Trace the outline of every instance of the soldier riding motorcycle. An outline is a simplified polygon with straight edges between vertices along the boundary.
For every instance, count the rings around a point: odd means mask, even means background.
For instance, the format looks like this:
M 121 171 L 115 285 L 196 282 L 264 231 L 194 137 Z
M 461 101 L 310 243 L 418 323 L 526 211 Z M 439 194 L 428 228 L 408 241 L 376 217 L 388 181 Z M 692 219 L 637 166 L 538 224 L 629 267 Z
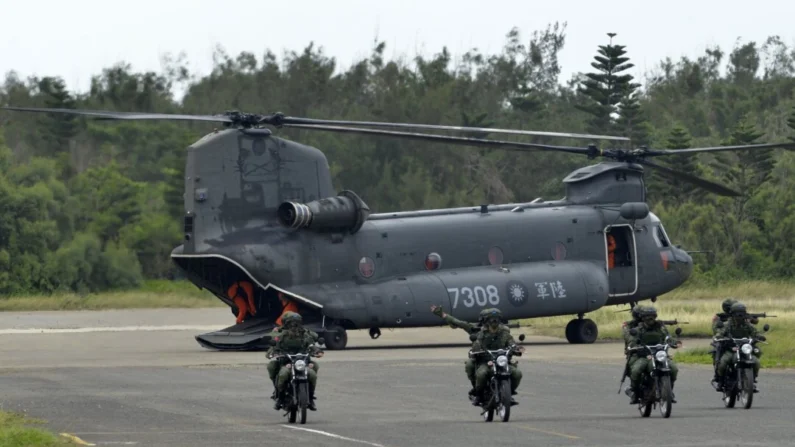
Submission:
M 758 392 L 757 381 L 760 365 L 759 358 L 763 352 L 755 345 L 760 341 L 765 341 L 766 337 L 759 332 L 748 319 L 747 310 L 744 304 L 737 302 L 731 306 L 730 318 L 726 323 L 718 322 L 719 333 L 714 337 L 714 342 L 720 349 L 721 354 L 717 367 L 717 380 L 713 382 L 713 387 L 724 395 L 723 400 L 727 407 L 733 407 L 738 394 L 746 409 L 750 408 L 753 400 L 753 394 Z M 767 324 L 762 328 L 765 332 L 770 329 Z
M 515 355 L 520 355 L 525 351 L 524 347 L 516 347 L 516 343 L 509 331 L 501 329 L 502 323 L 502 313 L 497 309 L 489 309 L 484 319 L 484 329 L 477 333 L 470 353 L 503 349 L 516 349 Z M 476 354 L 470 355 L 475 364 L 475 392 L 472 398 L 473 405 L 478 406 L 483 403 L 483 393 L 489 379 L 494 372 L 488 363 L 492 361 L 488 356 Z M 511 395 L 517 395 L 516 390 L 521 382 L 522 374 L 515 362 L 509 366 L 509 372 L 511 379 Z M 511 396 L 511 404 L 516 405 L 515 400 Z
M 480 312 L 478 323 L 474 324 L 460 320 L 444 312 L 442 306 L 432 305 L 431 312 L 440 317 L 453 328 L 459 328 L 464 330 L 470 334 L 470 339 L 474 342 L 476 335 L 484 329 L 486 317 L 495 309 L 485 309 Z M 465 371 L 472 387 L 468 393 L 471 399 L 475 394 L 475 390 L 476 376 L 475 378 L 476 365 L 474 359 L 470 358 L 465 363 Z M 502 324 L 500 330 L 510 333 L 510 329 L 508 325 Z
M 629 371 L 631 386 L 627 389 L 627 393 L 631 398 L 630 404 L 642 404 L 644 400 L 648 400 L 643 416 L 648 416 L 652 405 L 659 400 L 666 400 L 665 405 L 660 405 L 666 417 L 670 414 L 670 403 L 676 403 L 673 388 L 678 375 L 678 368 L 675 362 L 668 356 L 667 347 L 679 348 L 683 345 L 672 337 L 663 323 L 657 320 L 657 313 L 655 307 L 647 307 L 640 311 L 641 324 L 636 328 L 629 330 L 632 338 L 626 351 L 628 358 L 623 381 Z M 645 389 L 644 385 L 649 385 L 649 379 L 653 379 L 651 388 Z M 643 392 L 652 390 L 654 395 L 650 397 L 649 392 Z M 676 334 L 680 335 L 681 329 L 677 328 Z
M 267 357 L 273 360 L 269 363 L 268 368 L 270 378 L 274 384 L 275 391 L 272 397 L 276 402 L 273 409 L 279 410 L 285 406 L 284 396 L 286 387 L 293 374 L 291 361 L 289 355 L 294 355 L 307 353 L 311 356 L 319 358 L 325 353 L 314 344 L 320 341 L 317 333 L 302 327 L 302 316 L 294 312 L 286 312 L 282 317 L 283 325 L 281 329 L 272 339 L 273 346 L 268 350 Z M 301 360 L 308 376 L 309 388 L 309 396 L 308 409 L 316 412 L 315 397 L 315 391 L 319 367 L 316 361 L 306 362 L 309 358 Z

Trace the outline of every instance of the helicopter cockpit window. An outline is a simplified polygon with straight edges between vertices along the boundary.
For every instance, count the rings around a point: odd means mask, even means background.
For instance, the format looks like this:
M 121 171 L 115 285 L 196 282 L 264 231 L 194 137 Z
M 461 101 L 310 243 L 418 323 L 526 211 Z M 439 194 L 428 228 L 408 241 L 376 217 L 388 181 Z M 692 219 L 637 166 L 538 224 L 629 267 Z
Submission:
M 656 235 L 655 241 L 659 247 L 670 247 L 670 242 L 661 224 L 655 225 L 655 237 Z

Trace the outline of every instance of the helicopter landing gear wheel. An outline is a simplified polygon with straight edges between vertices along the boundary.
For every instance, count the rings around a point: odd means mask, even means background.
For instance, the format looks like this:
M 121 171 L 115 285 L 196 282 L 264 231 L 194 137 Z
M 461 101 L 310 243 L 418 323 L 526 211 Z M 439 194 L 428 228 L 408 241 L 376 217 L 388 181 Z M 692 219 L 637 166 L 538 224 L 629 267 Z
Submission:
M 590 344 L 596 341 L 598 334 L 598 326 L 593 320 L 587 319 L 573 319 L 568 324 L 565 330 L 567 340 L 573 344 Z
M 325 342 L 325 347 L 330 350 L 341 350 L 345 349 L 347 342 L 347 332 L 343 327 L 335 325 L 328 328 L 325 333 L 323 337 Z

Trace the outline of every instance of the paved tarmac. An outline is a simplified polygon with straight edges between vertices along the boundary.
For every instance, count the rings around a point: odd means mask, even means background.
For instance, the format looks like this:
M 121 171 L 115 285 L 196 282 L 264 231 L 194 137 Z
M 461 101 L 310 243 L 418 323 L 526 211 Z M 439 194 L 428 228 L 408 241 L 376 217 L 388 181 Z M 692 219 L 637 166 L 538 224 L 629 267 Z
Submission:
M 380 339 L 371 341 L 364 330 L 349 333 L 349 351 L 329 351 L 321 360 L 317 412 L 309 412 L 307 425 L 289 424 L 281 412 L 273 411 L 263 352 L 212 352 L 197 345 L 193 335 L 227 326 L 232 317 L 227 309 L 141 311 L 0 313 L 0 409 L 23 412 L 47 420 L 49 429 L 78 436 L 85 444 L 153 446 L 257 446 L 296 443 L 331 446 L 454 446 L 491 444 L 533 446 L 791 446 L 795 408 L 795 371 L 764 371 L 752 410 L 726 409 L 709 385 L 710 367 L 681 365 L 676 404 L 671 418 L 664 421 L 657 412 L 643 420 L 624 394 L 617 394 L 623 364 L 622 345 L 608 342 L 576 346 L 551 337 L 527 337 L 527 354 L 519 359 L 524 378 L 510 422 L 485 423 L 465 396 L 469 387 L 463 369 L 468 344 L 464 331 L 445 328 L 384 331 Z M 704 340 L 685 340 L 686 346 L 704 345 Z

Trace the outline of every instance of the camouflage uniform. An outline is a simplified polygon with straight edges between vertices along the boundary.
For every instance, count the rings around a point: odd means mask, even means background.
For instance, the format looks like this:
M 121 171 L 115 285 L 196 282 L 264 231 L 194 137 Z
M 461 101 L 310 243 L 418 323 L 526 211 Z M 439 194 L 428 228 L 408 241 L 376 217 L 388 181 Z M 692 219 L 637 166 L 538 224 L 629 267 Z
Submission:
M 473 324 L 457 319 L 449 314 L 442 316 L 444 313 L 443 309 L 440 305 L 432 312 L 436 315 L 442 317 L 445 322 L 454 328 L 459 328 L 464 330 L 470 334 L 476 333 L 481 330 L 481 325 L 486 315 L 496 309 L 486 309 L 480 312 L 478 324 Z M 475 390 L 475 377 L 476 365 L 474 359 L 468 359 L 465 363 L 465 372 L 472 386 L 469 394 L 474 394 Z M 510 332 L 509 328 L 505 325 L 501 325 L 500 330 Z
M 746 307 L 742 303 L 738 302 L 731 306 L 731 317 L 716 336 L 716 338 L 757 338 L 764 339 L 764 336 L 760 337 L 759 333 L 755 327 L 746 319 Z M 726 350 L 720 357 L 717 367 L 717 375 L 718 383 L 721 383 L 724 376 L 729 365 L 733 360 L 734 352 L 731 350 Z M 761 350 L 755 357 L 753 366 L 754 378 L 754 384 L 756 382 L 760 367 L 759 357 L 762 355 Z
M 316 352 L 320 350 L 314 345 L 318 340 L 318 334 L 301 326 L 302 318 L 298 313 L 288 312 L 281 316 L 284 326 L 274 334 L 274 343 L 267 353 L 268 357 L 275 356 L 286 353 L 291 354 L 302 352 Z M 267 367 L 271 380 L 274 381 L 276 402 L 275 409 L 281 408 L 281 396 L 291 375 L 291 370 L 285 364 L 287 359 L 282 358 L 272 360 Z M 319 367 L 317 360 L 313 358 L 307 370 L 309 383 L 310 401 L 309 409 L 315 410 L 314 395 Z
M 494 332 L 485 328 L 479 332 L 477 338 L 473 344 L 472 351 L 504 349 L 514 345 L 515 341 L 509 331 L 500 330 L 498 322 Z M 476 396 L 480 396 L 492 372 L 485 359 L 477 357 L 476 362 L 475 382 Z M 516 365 L 509 365 L 509 370 L 511 377 L 511 390 L 512 394 L 516 394 L 516 390 L 521 382 L 522 374 Z M 500 311 L 496 309 L 490 309 L 487 316 L 486 322 L 497 320 L 501 317 Z
M 655 307 L 646 307 L 640 315 L 643 321 L 637 328 L 638 334 L 632 337 L 629 347 L 636 347 L 642 345 L 664 344 L 666 337 L 671 335 L 663 324 L 656 320 L 657 315 Z M 631 405 L 637 403 L 640 393 L 641 379 L 642 375 L 651 373 L 652 369 L 652 362 L 647 357 L 648 353 L 640 351 L 636 351 L 631 354 L 629 363 L 632 395 Z M 678 375 L 678 367 L 673 359 L 669 358 L 669 365 L 671 372 L 671 381 L 672 391 Z M 670 344 L 676 345 L 675 337 L 671 337 Z

